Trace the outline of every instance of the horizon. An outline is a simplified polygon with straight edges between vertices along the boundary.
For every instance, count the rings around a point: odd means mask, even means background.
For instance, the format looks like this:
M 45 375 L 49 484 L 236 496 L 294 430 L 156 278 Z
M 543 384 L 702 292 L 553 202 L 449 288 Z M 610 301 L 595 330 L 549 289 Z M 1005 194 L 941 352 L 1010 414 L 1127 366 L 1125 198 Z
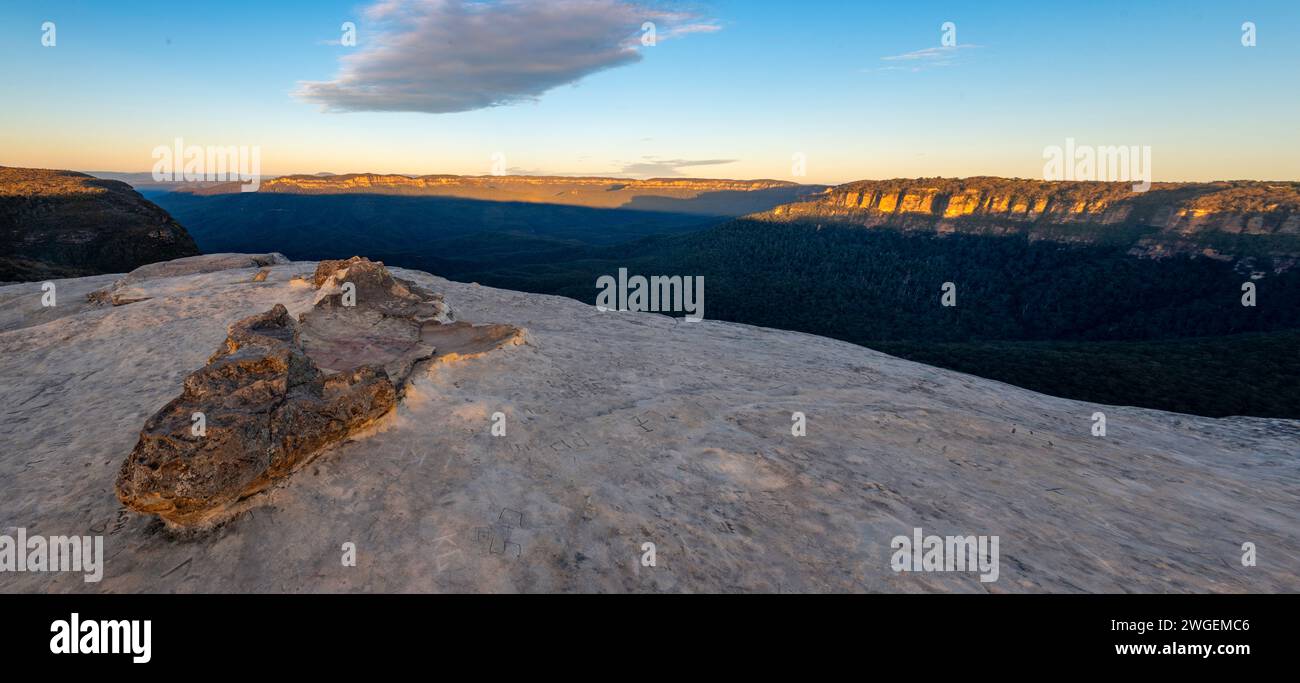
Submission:
M 0 59 L 14 66 L 0 77 L 17 97 L 0 115 L 0 164 L 17 167 L 119 170 L 102 173 L 143 173 L 153 165 L 152 151 L 179 138 L 192 145 L 257 147 L 263 176 L 370 173 L 381 175 L 502 175 L 647 179 L 764 179 L 833 186 L 865 179 L 997 177 L 1043 179 L 1046 149 L 1063 144 L 1148 150 L 1153 182 L 1215 182 L 1227 178 L 1275 182 L 1300 181 L 1300 137 L 1289 115 L 1300 106 L 1300 93 L 1285 87 L 1300 59 L 1300 7 L 1277 0 L 1220 8 L 1209 2 L 1098 3 L 1088 18 L 1022 1 L 991 7 L 849 5 L 828 0 L 793 9 L 776 3 L 565 0 L 550 3 L 393 0 L 365 3 L 334 1 L 265 7 L 241 0 L 218 7 L 89 7 L 63 2 L 5 9 L 0 24 Z M 243 20 L 257 6 L 257 23 Z
M 410 178 L 448 177 L 465 178 L 496 178 L 503 181 L 512 178 L 558 178 L 562 180 L 591 180 L 632 182 L 663 181 L 687 182 L 692 181 L 715 182 L 786 182 L 804 186 L 833 187 L 860 182 L 918 181 L 928 180 L 969 181 L 981 178 L 996 178 L 996 180 L 1075 183 L 1092 182 L 1107 185 L 1126 181 L 1087 181 L 1047 180 L 1017 176 L 990 176 L 984 173 L 977 176 L 899 176 L 872 178 L 861 178 L 835 183 L 801 181 L 767 177 L 652 176 L 648 177 L 594 176 L 587 174 L 515 173 L 497 174 L 487 173 L 383 173 L 372 170 L 353 170 L 349 172 L 335 173 L 323 170 L 315 173 L 265 173 L 256 177 L 262 180 L 296 177 L 391 176 Z M 1259 183 L 1280 182 L 1296 183 L 1300 180 L 1282 180 L 1278 178 L 1216 178 L 1206 181 L 1152 181 L 1153 185 L 1212 185 L 1216 183 L 1255 182 Z M 116 170 L 43 168 L 39 170 L 68 170 L 93 176 L 116 174 L 120 176 L 147 176 L 150 170 Z M 217 181 L 171 181 L 181 185 L 190 182 L 239 183 L 238 179 Z

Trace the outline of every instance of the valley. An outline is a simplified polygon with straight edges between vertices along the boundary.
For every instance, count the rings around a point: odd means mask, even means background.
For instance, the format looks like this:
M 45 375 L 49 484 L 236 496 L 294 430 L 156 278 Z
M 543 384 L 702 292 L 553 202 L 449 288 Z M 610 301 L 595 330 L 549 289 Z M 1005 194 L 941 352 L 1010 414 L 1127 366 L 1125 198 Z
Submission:
M 416 182 L 399 182 L 379 193 L 341 176 L 320 181 L 266 182 L 263 192 L 213 191 L 146 193 L 190 229 L 205 252 L 281 250 L 292 259 L 344 258 L 356 254 L 458 280 L 536 293 L 558 294 L 596 305 L 598 279 L 626 268 L 646 276 L 702 276 L 707 280 L 708 318 L 825 335 L 943 367 L 1071 398 L 1220 416 L 1300 417 L 1300 388 L 1277 378 L 1298 376 L 1296 355 L 1284 353 L 1300 326 L 1300 282 L 1293 183 L 1156 184 L 1144 196 L 1106 183 L 1048 183 L 1008 179 L 864 181 L 828 189 L 804 188 L 798 199 L 742 216 L 562 204 L 424 195 Z M 532 181 L 495 195 L 477 178 L 482 197 L 521 197 L 519 187 L 567 187 L 573 179 Z M 940 306 L 941 284 L 952 281 L 960 293 L 957 307 Z M 1242 306 L 1242 283 L 1258 288 L 1258 306 Z M 613 187 L 609 178 L 583 187 Z M 637 191 L 661 192 L 648 182 Z

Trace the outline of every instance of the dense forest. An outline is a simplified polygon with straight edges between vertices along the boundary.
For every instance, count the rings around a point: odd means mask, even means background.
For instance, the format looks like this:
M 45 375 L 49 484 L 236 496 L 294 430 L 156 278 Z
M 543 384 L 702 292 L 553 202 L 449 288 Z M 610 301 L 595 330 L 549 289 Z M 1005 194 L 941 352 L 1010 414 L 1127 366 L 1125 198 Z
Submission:
M 861 343 L 899 340 L 937 342 L 1001 340 L 1044 341 L 1144 340 L 1208 336 L 1300 328 L 1300 272 L 1294 271 L 1256 281 L 1258 306 L 1241 306 L 1242 284 L 1251 278 L 1235 271 L 1232 264 L 1206 258 L 1139 259 L 1111 247 L 1080 247 L 1013 237 L 903 233 L 890 230 L 788 225 L 734 221 L 717 228 L 606 247 L 580 249 L 564 262 L 500 265 L 472 272 L 482 284 L 556 293 L 594 302 L 595 278 L 623 267 L 644 275 L 704 275 L 707 283 L 707 317 L 810 332 Z M 940 306 L 941 286 L 948 281 L 957 285 L 957 306 Z
M 1300 413 L 1300 330 L 1142 342 L 974 342 L 970 343 L 872 342 L 870 347 L 897 356 L 1005 382 L 1048 394 L 1114 405 L 1133 405 L 1177 412 L 1221 417 L 1231 415 L 1296 418 Z
M 575 251 L 567 261 L 453 268 L 455 277 L 506 288 L 561 294 L 594 303 L 596 277 L 626 266 L 633 275 L 704 275 L 706 283 L 705 317 L 808 332 L 849 341 L 903 357 L 1056 395 L 1107 404 L 1134 405 L 1211 416 L 1300 417 L 1300 271 L 1255 280 L 1257 306 L 1242 306 L 1242 283 L 1250 280 L 1228 263 L 1206 258 L 1138 259 L 1115 247 L 1079 247 L 1012 237 L 922 234 L 735 221 L 711 230 Z M 940 306 L 942 283 L 956 283 L 957 306 Z

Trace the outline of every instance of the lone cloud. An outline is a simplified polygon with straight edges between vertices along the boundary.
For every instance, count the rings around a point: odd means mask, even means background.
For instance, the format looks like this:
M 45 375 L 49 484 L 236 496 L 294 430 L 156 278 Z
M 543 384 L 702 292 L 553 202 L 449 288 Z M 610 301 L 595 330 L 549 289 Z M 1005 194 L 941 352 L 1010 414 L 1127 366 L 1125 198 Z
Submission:
M 598 71 L 639 62 L 645 22 L 653 22 L 656 41 L 691 33 L 717 31 L 718 27 L 689 14 L 659 10 L 623 0 L 490 0 L 383 0 L 364 11 L 373 34 L 363 39 L 360 52 L 343 58 L 339 74 L 331 81 L 301 81 L 293 94 L 302 100 L 320 104 L 328 111 L 410 111 L 432 113 L 461 112 L 531 100 L 556 87 L 579 80 Z
M 698 160 L 676 159 L 661 159 L 656 157 L 646 156 L 641 161 L 625 164 L 617 175 L 641 176 L 650 177 L 675 177 L 682 176 L 681 168 L 730 164 L 735 163 L 737 159 L 712 159 Z

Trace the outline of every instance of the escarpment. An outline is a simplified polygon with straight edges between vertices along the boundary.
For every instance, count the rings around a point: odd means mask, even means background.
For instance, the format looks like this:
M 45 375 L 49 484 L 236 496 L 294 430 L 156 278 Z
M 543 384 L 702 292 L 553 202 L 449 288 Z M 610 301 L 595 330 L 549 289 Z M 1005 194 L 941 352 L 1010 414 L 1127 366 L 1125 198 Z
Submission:
M 521 338 L 519 329 L 505 325 L 473 325 L 451 322 L 451 313 L 439 295 L 392 276 L 382 264 L 355 257 L 349 260 L 321 262 L 312 277 L 316 303 L 295 321 L 283 304 L 232 324 L 225 341 L 203 367 L 186 377 L 181 394 L 146 421 L 137 444 L 120 469 L 115 491 L 123 504 L 136 511 L 155 514 L 173 526 L 197 527 L 224 518 L 237 502 L 271 486 L 320 454 L 323 450 L 369 427 L 395 407 L 416 364 L 434 357 L 440 344 L 449 346 L 444 355 L 485 352 Z
M 1017 235 L 1074 243 L 1118 245 L 1139 256 L 1158 257 L 1180 254 L 1199 254 L 1218 258 L 1265 257 L 1277 259 L 1281 268 L 1290 267 L 1300 255 L 1300 183 L 1243 181 L 1204 183 L 1153 183 L 1147 192 L 1135 192 L 1132 183 L 1049 181 L 981 177 L 961 179 L 929 178 L 853 182 L 831 188 L 819 194 L 749 217 L 765 221 L 826 223 L 946 233 Z
M 144 198 L 125 183 L 69 171 L 0 167 L 0 281 L 27 281 L 129 271 L 141 265 L 199 254 L 191 235 L 164 210 Z
M 499 175 L 480 176 L 442 175 L 411 176 L 390 174 L 357 173 L 341 175 L 301 175 L 283 176 L 263 181 L 259 191 L 297 193 L 325 193 L 362 190 L 420 193 L 441 188 L 490 188 L 494 189 L 563 187 L 567 186 L 600 189 L 635 190 L 664 189 L 695 191 L 751 191 L 778 188 L 797 187 L 796 183 L 773 180 L 745 180 L 682 178 L 620 179 L 597 177 L 582 177 Z M 220 194 L 230 189 L 223 186 L 212 186 L 196 193 L 203 194 Z
M 292 200 L 334 195 L 372 195 L 407 200 L 437 198 L 520 204 L 541 204 L 598 209 L 624 209 L 696 215 L 737 216 L 765 210 L 822 189 L 821 185 L 805 185 L 779 180 L 739 180 L 683 178 L 630 179 L 626 178 L 505 175 L 464 176 L 454 175 L 411 176 L 391 174 L 356 173 L 343 175 L 294 175 L 262 180 L 258 194 L 262 199 L 274 195 L 295 195 Z M 240 199 L 240 187 L 236 182 L 206 186 L 196 185 L 183 188 L 182 192 L 204 196 L 228 195 L 231 199 Z

